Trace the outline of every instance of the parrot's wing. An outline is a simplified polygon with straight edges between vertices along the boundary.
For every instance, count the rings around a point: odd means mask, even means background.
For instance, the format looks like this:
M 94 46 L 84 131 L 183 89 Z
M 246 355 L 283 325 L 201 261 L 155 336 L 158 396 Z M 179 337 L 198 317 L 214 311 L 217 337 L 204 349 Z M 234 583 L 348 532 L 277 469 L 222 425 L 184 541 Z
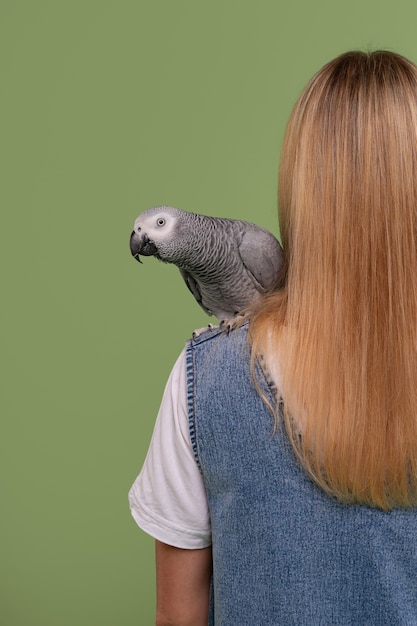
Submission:
M 198 284 L 194 278 L 188 272 L 181 268 L 178 268 L 185 283 L 197 302 L 201 307 L 208 315 L 212 315 L 212 311 L 205 307 L 202 301 L 201 293 Z
M 238 247 L 240 257 L 243 263 L 259 291 L 264 292 L 272 288 L 277 278 L 278 271 L 282 264 L 282 249 L 279 243 L 269 232 L 261 230 L 255 231 L 251 229 L 244 233 Z

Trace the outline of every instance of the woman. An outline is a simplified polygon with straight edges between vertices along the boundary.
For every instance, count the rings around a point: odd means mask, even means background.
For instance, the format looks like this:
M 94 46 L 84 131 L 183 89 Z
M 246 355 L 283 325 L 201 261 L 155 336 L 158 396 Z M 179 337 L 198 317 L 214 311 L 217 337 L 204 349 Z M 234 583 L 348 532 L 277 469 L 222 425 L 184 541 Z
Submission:
M 249 321 L 227 335 L 209 331 L 188 344 L 169 378 L 145 466 L 130 492 L 132 512 L 139 525 L 157 539 L 157 624 L 196 625 L 336 624 L 417 625 L 417 67 L 403 57 L 389 52 L 350 52 L 329 63 L 313 77 L 296 104 L 288 124 L 281 159 L 279 179 L 279 216 L 286 264 L 279 286 L 252 310 Z

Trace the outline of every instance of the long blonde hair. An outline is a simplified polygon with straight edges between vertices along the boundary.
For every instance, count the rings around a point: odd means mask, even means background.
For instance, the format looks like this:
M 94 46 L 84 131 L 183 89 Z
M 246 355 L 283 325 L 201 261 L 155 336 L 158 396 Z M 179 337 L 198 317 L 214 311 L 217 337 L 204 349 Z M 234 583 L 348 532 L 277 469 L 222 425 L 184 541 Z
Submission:
M 386 510 L 398 506 L 417 506 L 417 66 L 399 55 L 381 50 L 373 53 L 353 52 L 343 54 L 323 67 L 308 84 L 295 106 L 285 134 L 279 173 L 279 217 L 286 265 L 279 290 L 264 299 L 251 320 L 250 335 L 255 354 L 265 353 L 273 345 L 273 355 L 279 355 L 287 431 L 301 463 L 320 486 L 343 501 L 369 504 Z

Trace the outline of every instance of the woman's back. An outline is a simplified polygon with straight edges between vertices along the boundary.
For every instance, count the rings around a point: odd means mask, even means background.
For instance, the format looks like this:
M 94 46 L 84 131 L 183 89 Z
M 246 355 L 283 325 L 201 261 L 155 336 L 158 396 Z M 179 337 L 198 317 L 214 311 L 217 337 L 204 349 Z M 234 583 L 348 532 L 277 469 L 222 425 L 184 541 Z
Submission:
M 194 434 L 194 448 L 206 489 L 210 511 L 213 557 L 213 584 L 212 613 L 216 624 L 247 624 L 253 626 L 314 624 L 388 626 L 395 624 L 417 625 L 417 509 L 399 509 L 389 512 L 365 506 L 345 504 L 328 495 L 308 478 L 298 462 L 281 424 L 274 430 L 273 417 L 253 385 L 246 326 L 226 335 L 210 331 L 190 342 L 187 349 L 190 420 Z M 275 393 L 261 369 L 256 367 L 256 379 L 260 390 L 271 403 L 275 403 Z

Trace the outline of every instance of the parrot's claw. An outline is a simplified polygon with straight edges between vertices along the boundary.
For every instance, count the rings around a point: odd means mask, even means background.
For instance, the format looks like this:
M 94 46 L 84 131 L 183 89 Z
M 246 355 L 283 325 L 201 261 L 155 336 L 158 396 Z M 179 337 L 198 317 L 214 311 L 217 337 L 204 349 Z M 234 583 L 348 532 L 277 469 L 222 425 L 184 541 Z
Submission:
M 220 328 L 226 332 L 227 334 L 234 329 L 240 326 L 244 320 L 245 316 L 246 315 L 240 314 L 239 313 L 228 319 L 223 319 L 220 323 Z
M 203 327 L 199 329 L 194 330 L 192 334 L 192 338 L 195 339 L 204 332 L 208 331 L 207 330 L 211 331 L 219 327 L 210 323 L 205 327 Z

